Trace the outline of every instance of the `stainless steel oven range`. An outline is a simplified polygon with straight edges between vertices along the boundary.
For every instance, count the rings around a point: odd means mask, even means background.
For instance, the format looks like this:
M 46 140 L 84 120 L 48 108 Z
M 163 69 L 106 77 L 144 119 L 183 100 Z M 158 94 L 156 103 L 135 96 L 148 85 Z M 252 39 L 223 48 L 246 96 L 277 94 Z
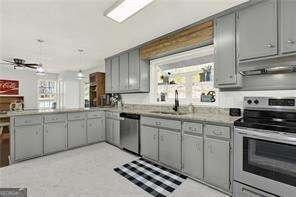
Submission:
M 296 197 L 296 105 L 296 98 L 286 98 L 250 97 L 244 98 L 244 112 L 243 117 L 235 122 L 234 137 L 234 174 L 233 197 L 270 197 L 274 196 L 289 197 Z

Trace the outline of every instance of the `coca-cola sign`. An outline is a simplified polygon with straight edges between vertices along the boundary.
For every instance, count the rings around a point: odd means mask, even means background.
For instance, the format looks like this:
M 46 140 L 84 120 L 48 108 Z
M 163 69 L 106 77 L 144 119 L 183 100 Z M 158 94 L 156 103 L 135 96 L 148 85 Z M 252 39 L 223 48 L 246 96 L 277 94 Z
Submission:
M 13 80 L 4 80 L 0 79 L 0 95 L 18 95 L 19 93 L 19 81 Z

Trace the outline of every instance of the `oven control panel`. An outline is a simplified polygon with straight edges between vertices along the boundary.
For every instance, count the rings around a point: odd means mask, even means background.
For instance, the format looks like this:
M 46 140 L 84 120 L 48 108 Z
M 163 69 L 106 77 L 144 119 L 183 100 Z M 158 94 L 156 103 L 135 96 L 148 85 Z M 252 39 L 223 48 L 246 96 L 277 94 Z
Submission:
M 249 108 L 255 109 L 254 108 L 258 109 L 262 108 L 263 109 L 286 109 L 295 109 L 296 111 L 296 98 L 282 98 L 264 97 L 244 97 L 244 108 L 248 109 Z

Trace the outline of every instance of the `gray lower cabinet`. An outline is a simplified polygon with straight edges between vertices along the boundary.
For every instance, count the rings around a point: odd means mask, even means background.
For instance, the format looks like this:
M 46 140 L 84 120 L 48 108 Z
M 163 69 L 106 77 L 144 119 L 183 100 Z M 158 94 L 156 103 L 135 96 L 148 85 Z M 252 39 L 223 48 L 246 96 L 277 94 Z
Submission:
M 106 141 L 114 145 L 119 146 L 120 146 L 120 120 L 110 118 L 106 118 Z
M 114 118 L 113 123 L 113 144 L 117 146 L 120 146 L 120 120 L 115 120 Z
M 48 123 L 44 124 L 44 153 L 47 154 L 60 151 L 67 149 L 67 126 L 65 122 L 56 122 L 54 123 Z
M 222 189 L 228 191 L 230 186 L 230 176 L 229 178 L 230 170 L 230 164 L 229 166 L 230 160 L 229 156 L 230 154 L 230 149 L 229 142 L 227 141 L 205 137 L 204 148 L 205 149 L 204 154 L 204 177 L 205 181 Z
M 165 164 L 176 169 L 181 169 L 181 133 L 164 129 L 159 129 L 159 160 L 160 162 Z
M 15 148 L 14 152 L 15 160 L 22 160 L 43 155 L 43 130 L 42 125 L 33 125 L 29 126 L 25 126 L 15 127 L 14 130 L 14 142 Z
M 239 60 L 244 60 L 262 57 L 276 55 L 278 50 L 277 41 L 277 0 L 267 0 L 246 8 L 238 12 L 237 26 L 238 32 L 238 54 Z
M 114 142 L 113 141 L 113 119 L 106 118 L 106 126 L 105 124 L 106 128 L 106 141 L 110 143 Z
M 214 83 L 215 87 L 222 88 L 230 88 L 237 87 L 241 85 L 238 78 L 237 74 L 236 43 L 236 14 L 231 14 L 216 19 L 214 29 L 215 61 L 215 72 L 214 79 L 215 77 Z
M 196 178 L 202 180 L 203 178 L 203 136 L 196 136 L 187 134 L 183 134 L 182 147 L 182 161 L 183 165 L 182 166 L 183 171 L 194 178 Z
M 158 161 L 158 128 L 150 127 L 141 125 L 141 134 L 140 138 L 141 144 L 141 155 L 142 155 L 153 160 Z
M 295 12 L 296 8 L 296 1 L 294 0 L 281 0 L 280 2 L 281 14 L 280 18 L 281 30 L 281 52 L 284 53 L 296 52 L 296 24 L 295 26 L 296 16 Z
M 71 148 L 78 147 L 87 144 L 87 138 L 85 120 L 74 120 L 72 121 L 68 121 L 68 147 Z
M 93 143 L 106 140 L 105 139 L 105 119 L 103 118 L 97 118 L 93 119 L 88 119 L 87 122 L 87 142 L 89 143 Z

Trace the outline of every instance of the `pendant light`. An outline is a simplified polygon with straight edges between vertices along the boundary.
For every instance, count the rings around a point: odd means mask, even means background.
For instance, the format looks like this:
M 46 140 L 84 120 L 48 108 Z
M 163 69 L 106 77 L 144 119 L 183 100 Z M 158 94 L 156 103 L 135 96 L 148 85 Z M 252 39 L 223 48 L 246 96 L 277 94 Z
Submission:
M 84 76 L 81 69 L 80 69 L 77 74 L 77 78 L 80 80 L 81 80 L 85 77 Z M 80 66 L 82 66 L 82 59 L 84 50 L 82 49 L 78 49 L 78 51 L 80 55 Z
M 42 45 L 44 42 L 45 41 L 41 39 L 37 39 L 37 40 L 39 44 L 39 64 L 36 69 L 36 74 L 39 75 L 45 75 L 45 71 L 43 67 L 41 62 L 42 50 Z

